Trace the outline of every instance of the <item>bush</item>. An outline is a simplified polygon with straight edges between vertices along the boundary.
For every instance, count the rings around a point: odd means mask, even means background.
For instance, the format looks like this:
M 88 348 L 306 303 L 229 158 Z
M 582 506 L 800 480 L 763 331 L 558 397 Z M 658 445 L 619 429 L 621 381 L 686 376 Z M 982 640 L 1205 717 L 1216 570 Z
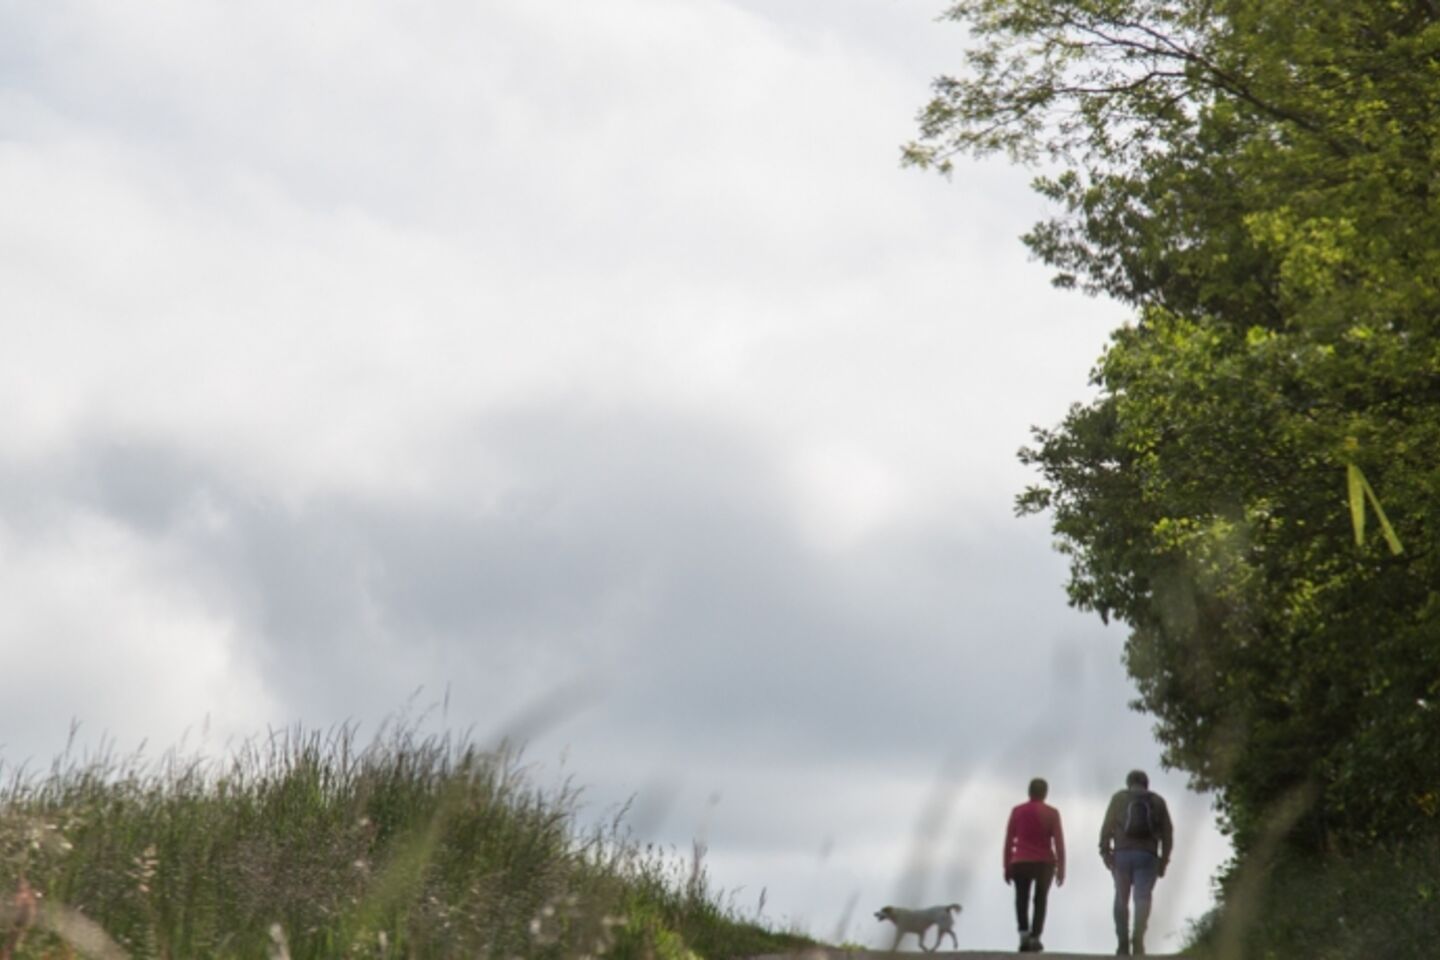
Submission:
M 1399 849 L 1377 849 L 1367 853 L 1314 859 L 1293 859 L 1275 864 L 1255 886 L 1254 903 L 1235 902 L 1239 884 L 1229 884 L 1224 907 L 1192 927 L 1192 951 L 1217 960 L 1291 960 L 1357 960 L 1382 957 L 1386 960 L 1430 960 L 1440 952 L 1440 835 Z

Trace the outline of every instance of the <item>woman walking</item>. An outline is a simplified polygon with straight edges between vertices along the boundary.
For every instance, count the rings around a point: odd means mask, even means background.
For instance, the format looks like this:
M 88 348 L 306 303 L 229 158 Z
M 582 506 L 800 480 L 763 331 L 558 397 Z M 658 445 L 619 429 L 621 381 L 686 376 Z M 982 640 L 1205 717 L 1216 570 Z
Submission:
M 1029 801 L 1013 807 L 1008 822 L 1004 846 L 1004 874 L 1006 883 L 1015 885 L 1017 922 L 1020 936 L 1019 952 L 1040 952 L 1043 948 L 1041 937 L 1045 921 L 1049 888 L 1052 881 L 1063 887 L 1065 872 L 1065 853 L 1063 831 L 1059 811 L 1044 802 L 1049 790 L 1045 779 L 1035 778 L 1029 783 Z M 1031 915 L 1031 897 L 1033 889 L 1033 919 Z

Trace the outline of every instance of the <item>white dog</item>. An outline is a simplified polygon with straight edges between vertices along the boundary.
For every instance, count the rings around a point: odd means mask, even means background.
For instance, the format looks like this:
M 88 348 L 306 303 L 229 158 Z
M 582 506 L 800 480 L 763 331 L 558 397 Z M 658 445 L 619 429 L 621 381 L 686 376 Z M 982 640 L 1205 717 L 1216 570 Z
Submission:
M 954 903 L 917 910 L 910 910 L 889 906 L 882 907 L 874 916 L 881 921 L 888 920 L 895 924 L 896 934 L 891 950 L 895 950 L 905 934 L 912 933 L 916 935 L 921 948 L 932 952 L 938 948 L 944 936 L 948 934 L 958 950 L 958 941 L 953 929 L 954 915 L 962 910 L 961 904 Z M 938 928 L 934 945 L 927 948 L 924 943 L 925 934 L 932 925 Z

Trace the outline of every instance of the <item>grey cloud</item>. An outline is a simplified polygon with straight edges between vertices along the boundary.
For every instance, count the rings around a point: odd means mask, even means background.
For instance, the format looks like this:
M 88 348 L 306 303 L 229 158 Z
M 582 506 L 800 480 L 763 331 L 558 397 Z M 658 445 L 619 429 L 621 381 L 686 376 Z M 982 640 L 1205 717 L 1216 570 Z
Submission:
M 1018 773 L 1077 750 L 1125 691 L 1093 667 L 1085 646 L 1098 627 L 1034 601 L 1060 572 L 1039 539 L 967 535 L 942 516 L 876 538 L 860 550 L 830 554 L 806 542 L 789 519 L 775 457 L 721 424 L 632 408 L 577 414 L 561 406 L 538 405 L 474 423 L 462 442 L 504 466 L 506 490 L 496 498 L 429 503 L 366 501 L 351 494 L 289 506 L 159 443 L 92 442 L 8 494 L 9 512 L 46 491 L 52 513 L 71 505 L 104 513 L 142 536 L 172 540 L 190 577 L 262 640 L 269 681 L 297 714 L 334 720 L 391 707 L 410 685 L 449 686 L 462 704 L 504 693 L 501 702 L 473 707 L 475 722 L 492 725 L 553 689 L 587 676 L 599 691 L 598 723 L 663 756 L 701 747 L 718 757 L 804 757 L 929 771 L 948 755 Z M 220 530 L 188 526 L 186 505 L 202 499 L 226 520 Z

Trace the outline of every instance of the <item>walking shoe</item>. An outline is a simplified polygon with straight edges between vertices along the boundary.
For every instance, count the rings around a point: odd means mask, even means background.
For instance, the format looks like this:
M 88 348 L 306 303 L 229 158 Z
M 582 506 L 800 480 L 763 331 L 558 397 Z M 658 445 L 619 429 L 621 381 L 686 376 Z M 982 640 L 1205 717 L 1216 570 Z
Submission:
M 1029 940 L 1029 952 L 1034 952 L 1038 953 L 1043 951 L 1044 947 L 1038 935 L 1032 934 Z
M 1130 946 L 1128 938 L 1121 937 L 1118 941 L 1118 945 L 1115 954 L 1119 956 L 1126 956 L 1130 955 Z
M 1132 941 L 1131 956 L 1141 956 L 1146 954 L 1143 939 L 1137 936 Z

